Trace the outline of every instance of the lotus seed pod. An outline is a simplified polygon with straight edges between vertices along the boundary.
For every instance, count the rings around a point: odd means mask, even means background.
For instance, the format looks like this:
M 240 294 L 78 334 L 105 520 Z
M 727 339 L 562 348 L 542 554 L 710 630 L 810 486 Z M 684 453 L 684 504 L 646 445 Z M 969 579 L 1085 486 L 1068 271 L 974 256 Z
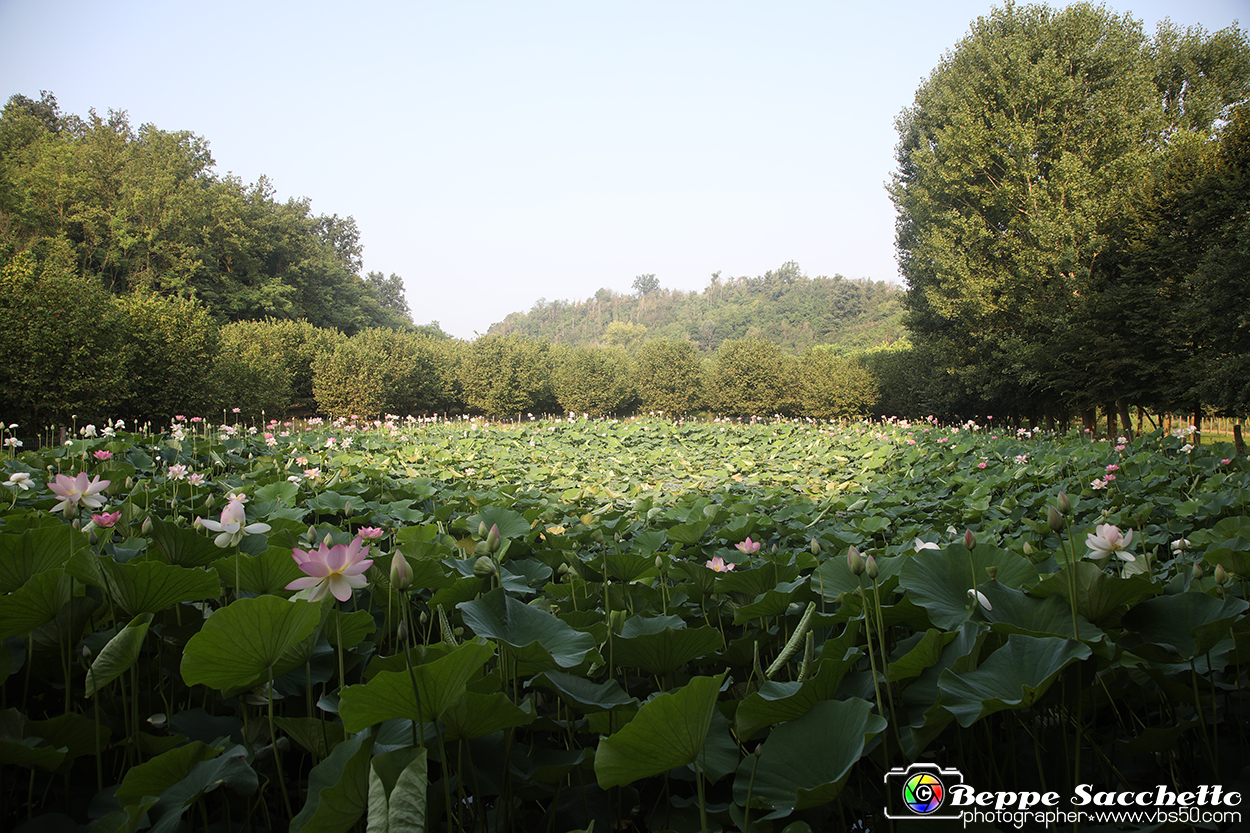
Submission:
M 1061 491 L 1058 496 L 1057 501 L 1057 508 L 1060 513 L 1065 516 L 1071 512 L 1071 505 L 1066 493 Z
M 986 568 L 988 576 L 991 580 L 995 580 L 997 576 L 998 569 L 997 565 L 990 565 Z
M 862 575 L 865 570 L 865 566 L 859 552 L 856 547 L 852 546 L 847 551 L 848 566 L 853 575 L 858 576 Z
M 502 539 L 497 524 L 491 526 L 486 538 L 487 547 L 492 554 L 498 552 L 502 544 Z
M 976 538 L 973 532 L 969 529 L 965 531 L 964 538 L 964 544 L 967 549 L 972 550 L 976 548 Z
M 1228 582 L 1229 578 L 1229 574 L 1222 564 L 1217 564 L 1214 574 L 1216 584 L 1222 586 Z
M 876 579 L 879 574 L 878 568 L 875 559 L 872 555 L 868 555 L 865 561 L 865 574 L 871 579 Z
M 475 561 L 473 571 L 475 576 L 480 577 L 487 577 L 496 573 L 496 567 L 494 561 L 488 556 L 481 556 Z
M 1062 515 L 1055 506 L 1052 505 L 1047 507 L 1047 521 L 1049 526 L 1052 531 L 1059 532 L 1064 529 L 1064 521 Z

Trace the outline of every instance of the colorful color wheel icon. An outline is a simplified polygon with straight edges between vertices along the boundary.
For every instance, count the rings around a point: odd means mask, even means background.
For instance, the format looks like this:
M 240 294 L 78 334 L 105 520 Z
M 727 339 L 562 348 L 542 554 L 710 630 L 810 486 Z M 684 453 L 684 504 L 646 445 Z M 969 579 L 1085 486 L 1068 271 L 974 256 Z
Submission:
M 903 792 L 904 803 L 916 814 L 929 814 L 939 809 L 943 802 L 945 791 L 943 783 L 936 777 L 929 773 L 917 773 L 907 779 L 904 785 Z

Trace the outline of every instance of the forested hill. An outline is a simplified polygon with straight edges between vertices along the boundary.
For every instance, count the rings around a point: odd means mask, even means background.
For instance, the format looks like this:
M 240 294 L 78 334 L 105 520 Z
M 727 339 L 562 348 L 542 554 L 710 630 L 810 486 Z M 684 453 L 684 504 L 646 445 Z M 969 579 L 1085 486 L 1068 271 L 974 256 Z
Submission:
M 689 340 L 705 353 L 714 352 L 723 340 L 759 337 L 778 344 L 784 351 L 797 354 L 817 345 L 831 345 L 844 353 L 888 345 L 902 337 L 902 290 L 885 282 L 804 276 L 798 264 L 791 262 L 762 276 L 721 279 L 717 273 L 702 292 L 687 292 L 662 288 L 654 275 L 641 275 L 634 281 L 632 294 L 621 294 L 602 287 L 586 301 L 539 300 L 528 313 L 514 313 L 490 328 L 491 335 L 513 333 L 570 346 L 615 345 L 628 349 L 648 339 Z
M 368 327 L 406 328 L 412 324 L 399 275 L 362 274 L 361 235 L 353 218 L 313 214 L 308 199 L 278 201 L 264 176 L 253 185 L 216 173 L 207 140 L 187 131 L 165 131 L 147 123 L 135 129 L 123 110 L 82 118 L 61 112 L 54 95 L 45 91 L 39 100 L 14 94 L 0 113 L 0 273 L 33 279 L 67 275 L 96 282 L 118 296 L 141 294 L 198 300 L 218 322 L 266 318 L 298 320 L 350 334 Z

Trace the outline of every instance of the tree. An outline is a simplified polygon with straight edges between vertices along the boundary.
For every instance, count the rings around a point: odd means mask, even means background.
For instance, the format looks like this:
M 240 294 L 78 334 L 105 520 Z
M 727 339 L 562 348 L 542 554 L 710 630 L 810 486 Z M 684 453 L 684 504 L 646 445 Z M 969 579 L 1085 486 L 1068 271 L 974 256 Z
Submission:
M 379 302 L 383 308 L 411 322 L 411 312 L 405 296 L 405 286 L 402 278 L 394 273 L 385 278 L 381 272 L 372 271 L 367 274 L 365 279 L 366 283 L 374 292 Z
M 1090 332 L 1089 302 L 1098 297 L 1102 264 L 1113 253 L 1123 231 L 1123 220 L 1142 199 L 1161 149 L 1181 130 L 1214 131 L 1226 107 L 1250 94 L 1244 35 L 1228 29 L 1211 40 L 1193 32 L 1178 38 L 1166 23 L 1154 45 L 1143 36 L 1138 22 L 1083 3 L 1060 10 L 1009 3 L 974 22 L 970 32 L 917 91 L 915 103 L 898 118 L 900 141 L 891 195 L 898 210 L 897 239 L 900 267 L 908 283 L 906 323 L 917 339 L 945 357 L 983 402 L 1037 403 L 1063 393 L 1061 360 Z M 1085 397 L 1117 398 L 1105 385 Z
M 556 399 L 565 411 L 572 414 L 587 414 L 598 417 L 618 414 L 626 410 L 635 400 L 628 358 L 622 351 L 613 348 L 581 347 L 559 351 L 555 364 L 553 383 Z
M 878 398 L 878 389 L 872 375 L 861 362 L 839 356 L 830 349 L 814 348 L 803 355 L 799 369 L 800 408 L 804 415 L 823 420 L 842 419 L 865 414 Z
M 709 396 L 712 405 L 721 413 L 738 416 L 770 416 L 777 412 L 780 405 L 788 396 L 788 376 L 780 348 L 773 343 L 758 339 L 736 339 L 722 342 L 711 370 Z
M 643 274 L 637 276 L 634 280 L 632 286 L 639 296 L 644 296 L 657 291 L 660 287 L 659 279 L 653 274 Z
M 530 411 L 549 412 L 556 406 L 552 390 L 549 345 L 516 335 L 487 335 L 477 339 L 465 350 L 460 367 L 460 377 L 465 402 L 471 407 L 492 417 L 515 417 Z
M 702 407 L 704 395 L 702 382 L 703 376 L 702 362 L 693 344 L 688 341 L 672 341 L 652 340 L 642 344 L 635 368 L 635 386 L 641 399 L 641 409 L 648 412 L 661 412 L 669 416 L 684 416 Z

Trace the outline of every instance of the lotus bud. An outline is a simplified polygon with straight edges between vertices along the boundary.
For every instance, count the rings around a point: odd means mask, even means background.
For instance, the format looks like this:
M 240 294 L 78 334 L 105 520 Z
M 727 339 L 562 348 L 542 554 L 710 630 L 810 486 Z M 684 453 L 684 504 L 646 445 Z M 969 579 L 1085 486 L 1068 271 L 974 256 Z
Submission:
M 203 531 L 202 518 L 197 516 L 194 521 L 191 527 L 197 531 Z M 177 523 L 178 517 L 175 518 L 175 523 Z
M 419 617 L 419 624 L 423 625 L 427 624 L 429 619 L 428 615 L 426 611 L 421 611 Z
M 991 580 L 995 580 L 997 576 L 998 569 L 997 565 L 990 565 L 986 568 L 988 576 Z
M 89 543 L 92 545 L 96 545 L 100 542 L 94 528 L 87 531 Z
M 864 569 L 865 573 L 869 579 L 876 579 L 879 574 L 879 571 L 875 559 L 872 555 L 866 557 Z
M 858 576 L 862 575 L 866 569 L 862 558 L 856 547 L 852 546 L 848 550 L 847 556 L 849 568 L 853 575 Z
M 75 518 L 71 523 L 72 528 L 76 531 L 81 531 L 82 525 L 80 519 Z
M 1030 558 L 1034 555 L 1034 550 L 1029 542 L 1025 541 L 1022 548 L 1025 555 Z
M 133 489 L 134 481 L 133 477 L 128 476 L 125 481 L 125 488 L 128 490 Z
M 663 572 L 664 564 L 663 556 L 657 555 L 655 561 L 656 567 L 658 571 Z
M 403 556 L 401 552 L 397 550 L 393 554 L 390 569 L 390 581 L 395 588 L 402 591 L 407 589 L 411 586 L 413 579 L 413 572 L 411 567 Z
M 976 538 L 973 532 L 969 529 L 965 531 L 963 540 L 966 548 L 972 551 L 976 546 Z
M 754 750 L 754 754 L 757 759 L 761 757 L 762 753 L 763 743 L 759 743 Z
M 331 532 L 327 532 L 323 540 L 323 542 L 326 547 L 330 547 L 333 542 L 333 537 Z
M 481 556 L 475 561 L 473 571 L 475 576 L 480 577 L 487 577 L 496 573 L 496 566 L 493 560 L 488 556 Z
M 819 556 L 822 550 L 821 544 L 817 539 L 813 537 L 810 541 L 810 549 L 813 554 Z
M 207 498 L 205 502 L 205 507 L 208 509 L 212 509 L 215 504 L 215 496 L 210 494 Z
M 1066 493 L 1061 491 L 1058 496 L 1056 503 L 1058 511 L 1065 516 L 1071 513 L 1071 505 Z
M 310 544 L 316 541 L 317 535 L 316 531 L 314 526 L 310 525 L 305 535 L 306 539 Z
M 610 625 L 613 632 L 619 634 L 626 618 L 627 612 L 624 610 L 612 610 L 609 617 Z
M 1214 573 L 1216 584 L 1222 586 L 1228 582 L 1229 578 L 1229 574 L 1222 564 L 1217 564 Z
M 502 540 L 497 524 L 491 526 L 486 538 L 487 547 L 492 554 L 496 552 L 501 548 Z
M 405 621 L 401 619 L 397 628 L 397 638 L 400 643 L 406 643 L 408 640 L 408 629 Z
M 1049 526 L 1052 531 L 1059 532 L 1064 529 L 1064 520 L 1058 509 L 1054 506 L 1047 506 L 1047 521 Z
M 141 532 L 143 535 L 147 535 L 151 533 L 152 529 L 152 521 L 150 515 L 143 520 L 141 527 Z
M 1199 579 L 1203 578 L 1204 574 L 1204 570 L 1201 563 L 1194 563 L 1192 573 L 1194 579 Z
M 487 537 L 488 533 L 488 529 L 484 521 L 480 521 L 478 529 L 478 537 L 483 540 Z

